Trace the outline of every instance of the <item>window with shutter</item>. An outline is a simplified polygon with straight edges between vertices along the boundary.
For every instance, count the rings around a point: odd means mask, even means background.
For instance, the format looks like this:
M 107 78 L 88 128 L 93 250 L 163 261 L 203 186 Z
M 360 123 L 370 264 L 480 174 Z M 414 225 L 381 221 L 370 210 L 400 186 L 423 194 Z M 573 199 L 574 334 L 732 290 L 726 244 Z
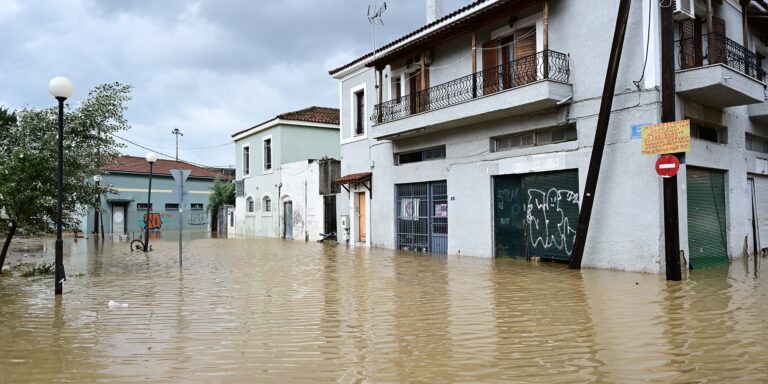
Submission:
M 502 87 L 506 89 L 510 88 L 512 83 L 511 74 L 511 55 L 512 47 L 514 43 L 512 36 L 510 36 L 505 38 L 501 39 L 501 49 L 502 81 Z
M 536 30 L 534 26 L 531 28 L 522 28 L 514 32 L 515 50 L 514 81 L 513 86 L 518 86 L 527 84 L 538 80 L 537 75 L 536 38 Z
M 490 94 L 499 91 L 500 87 L 499 81 L 500 77 L 498 65 L 498 41 L 493 40 L 482 43 L 482 66 L 483 70 L 482 75 L 482 83 L 483 95 Z
M 243 171 L 243 175 L 246 176 L 250 174 L 250 157 L 249 150 L 250 150 L 249 146 L 244 146 L 242 149 L 242 157 Z
M 354 93 L 355 105 L 355 135 L 360 135 L 364 134 L 365 130 L 365 96 L 364 91 L 361 91 Z

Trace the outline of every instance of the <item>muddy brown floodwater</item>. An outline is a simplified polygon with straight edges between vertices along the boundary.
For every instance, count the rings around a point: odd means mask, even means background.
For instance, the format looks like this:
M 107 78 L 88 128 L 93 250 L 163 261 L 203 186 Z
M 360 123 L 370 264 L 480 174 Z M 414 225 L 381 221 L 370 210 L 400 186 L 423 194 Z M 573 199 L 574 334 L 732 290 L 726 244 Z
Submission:
M 128 252 L 128 244 L 68 239 L 64 245 L 68 278 L 62 298 L 54 299 L 52 277 L 24 278 L 18 273 L 0 275 L 0 382 L 196 382 L 259 383 L 372 382 L 376 383 L 519 382 L 661 382 L 768 382 L 768 259 L 736 261 L 726 268 L 694 271 L 683 283 L 667 283 L 662 276 L 595 270 L 572 271 L 560 264 L 434 256 L 265 239 L 197 239 L 187 242 L 183 270 L 177 265 L 177 243 L 169 239 L 153 241 L 153 253 Z M 45 247 L 45 257 L 53 261 L 52 243 Z

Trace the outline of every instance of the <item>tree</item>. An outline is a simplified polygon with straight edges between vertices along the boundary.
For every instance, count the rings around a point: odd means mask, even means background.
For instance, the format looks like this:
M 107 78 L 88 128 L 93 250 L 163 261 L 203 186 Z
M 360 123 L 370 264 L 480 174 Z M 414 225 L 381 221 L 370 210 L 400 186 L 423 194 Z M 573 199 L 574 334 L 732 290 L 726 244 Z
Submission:
M 17 121 L 3 124 L 0 134 L 0 146 L 3 152 L 0 156 L 0 205 L 9 219 L 9 229 L 0 256 L 0 272 L 5 260 L 10 243 L 18 227 L 33 232 L 49 231 L 55 227 L 56 201 L 57 130 L 58 120 L 57 106 L 45 109 L 22 109 L 15 114 Z M 97 186 L 89 181 L 94 175 L 101 174 L 103 166 L 118 156 L 121 144 L 117 143 L 111 134 L 128 129 L 129 125 L 124 115 L 126 104 L 130 99 L 131 86 L 117 83 L 96 86 L 76 108 L 65 105 L 64 160 L 62 215 L 65 228 L 74 228 L 79 224 L 78 217 L 86 212 L 89 207 L 96 208 L 96 197 L 100 194 L 115 192 L 108 186 Z
M 216 177 L 213 188 L 211 188 L 213 192 L 209 196 L 209 210 L 211 213 L 211 227 L 213 231 L 217 230 L 219 209 L 224 205 L 235 205 L 235 184 L 229 181 L 223 181 L 218 177 Z

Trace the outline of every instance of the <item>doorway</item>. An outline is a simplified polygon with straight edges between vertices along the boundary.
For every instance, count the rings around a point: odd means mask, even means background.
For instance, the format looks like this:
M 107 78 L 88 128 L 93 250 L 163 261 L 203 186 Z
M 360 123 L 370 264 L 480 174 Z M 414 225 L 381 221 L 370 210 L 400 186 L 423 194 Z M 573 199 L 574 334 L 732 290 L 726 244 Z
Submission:
M 568 261 L 573 250 L 579 214 L 578 170 L 566 170 L 562 171 L 516 175 L 504 175 L 494 177 L 494 251 L 496 257 L 516 257 L 525 258 L 536 257 L 561 261 Z
M 691 268 L 696 269 L 728 264 L 729 260 L 727 252 L 725 173 L 721 171 L 712 170 L 701 168 L 687 167 L 687 198 L 689 251 Z
M 126 216 L 125 218 L 126 209 L 125 205 L 112 205 L 112 234 L 122 235 L 126 233 Z
M 447 253 L 448 233 L 448 206 L 447 185 L 446 181 L 430 182 L 396 185 L 396 243 L 398 249 L 415 251 L 439 253 Z
M 327 234 L 331 233 L 335 233 L 337 229 L 336 210 L 336 195 L 323 195 L 324 211 L 324 224 L 323 231 Z
M 283 237 L 289 240 L 293 240 L 293 216 L 292 201 L 284 201 L 284 230 Z
M 357 242 L 365 243 L 367 240 L 366 215 L 366 201 L 367 201 L 365 192 L 355 192 L 355 205 L 357 216 Z

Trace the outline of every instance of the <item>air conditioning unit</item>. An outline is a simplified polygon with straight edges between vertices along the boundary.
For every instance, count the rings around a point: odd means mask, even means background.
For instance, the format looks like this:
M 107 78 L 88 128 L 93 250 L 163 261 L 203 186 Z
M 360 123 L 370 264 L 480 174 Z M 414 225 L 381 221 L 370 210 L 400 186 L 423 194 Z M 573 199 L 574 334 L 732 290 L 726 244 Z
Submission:
M 695 16 L 694 0 L 672 0 L 672 6 L 674 10 L 674 16 L 675 20 L 693 19 Z

